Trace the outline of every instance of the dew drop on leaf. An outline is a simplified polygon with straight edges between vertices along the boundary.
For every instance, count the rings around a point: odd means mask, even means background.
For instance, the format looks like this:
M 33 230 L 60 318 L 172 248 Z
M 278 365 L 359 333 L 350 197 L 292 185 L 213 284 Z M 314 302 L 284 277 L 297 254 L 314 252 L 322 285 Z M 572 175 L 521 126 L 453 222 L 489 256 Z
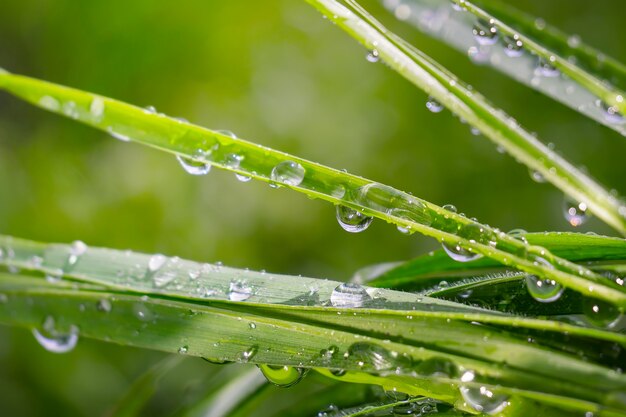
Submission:
M 484 21 L 479 19 L 473 27 L 472 31 L 475 39 L 479 45 L 494 45 L 497 41 L 497 29 L 493 23 Z
M 270 177 L 272 181 L 288 185 L 295 186 L 300 185 L 304 178 L 305 174 L 305 169 L 298 163 L 291 161 L 283 161 L 278 164 L 272 169 Z
M 492 415 L 501 413 L 508 404 L 508 396 L 495 393 L 490 389 L 484 386 L 478 386 L 460 385 L 460 391 L 462 396 L 466 403 L 477 411 Z M 461 377 L 461 382 L 474 382 L 475 375 L 473 371 L 466 371 Z
M 148 263 L 148 270 L 151 274 L 157 271 L 161 268 L 162 268 L 166 261 L 167 261 L 167 257 L 161 254 L 156 254 L 151 256 Z
M 358 308 L 363 306 L 367 302 L 371 300 L 371 298 L 364 287 L 354 283 L 342 283 L 333 290 L 330 298 L 331 306 L 339 308 Z
M 378 62 L 380 58 L 379 56 L 379 52 L 375 49 L 371 51 L 366 55 L 366 60 L 369 62 L 374 63 Z
M 257 365 L 263 374 L 269 382 L 279 387 L 285 388 L 293 386 L 302 380 L 308 372 L 308 369 L 304 368 L 285 366 L 278 366 L 263 364 L 264 365 Z
M 33 334 L 35 338 L 42 347 L 48 351 L 54 353 L 65 353 L 74 349 L 78 341 L 79 335 L 78 327 L 71 325 L 68 332 L 60 332 L 55 327 L 55 321 L 52 316 L 48 316 L 44 321 L 41 329 L 33 329 Z
M 540 302 L 547 303 L 555 301 L 559 299 L 565 289 L 558 283 L 550 278 L 541 278 L 535 275 L 528 275 L 526 278 L 526 284 L 529 294 L 536 300 Z
M 336 205 L 336 217 L 339 224 L 343 229 L 351 233 L 358 233 L 364 231 L 369 227 L 373 219 L 372 217 L 367 216 L 360 212 L 351 208 L 341 205 Z
M 542 57 L 540 57 L 537 62 L 536 73 L 541 76 L 550 78 L 559 76 L 560 72 L 551 62 Z
M 183 168 L 186 172 L 192 175 L 205 175 L 209 173 L 211 168 L 210 164 L 205 162 L 201 162 L 188 158 L 184 157 L 180 155 L 175 156 Z

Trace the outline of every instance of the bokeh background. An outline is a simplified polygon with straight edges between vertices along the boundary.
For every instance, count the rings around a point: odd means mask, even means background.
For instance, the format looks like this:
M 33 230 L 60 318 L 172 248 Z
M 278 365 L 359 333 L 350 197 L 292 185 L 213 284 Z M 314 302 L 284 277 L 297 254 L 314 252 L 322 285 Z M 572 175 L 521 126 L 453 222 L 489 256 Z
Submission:
M 433 202 L 455 204 L 460 211 L 501 229 L 572 230 L 562 216 L 562 194 L 551 185 L 532 182 L 525 167 L 498 152 L 486 138 L 474 135 L 448 112 L 433 115 L 425 108 L 426 96 L 382 64 L 367 63 L 365 50 L 303 1 L 287 0 L 245 1 L 189 0 L 174 2 L 147 0 L 2 0 L 0 7 L 0 66 L 12 71 L 98 93 L 163 112 L 210 128 L 231 130 L 240 137 L 391 185 Z M 333 206 L 283 189 L 276 190 L 258 182 L 239 183 L 232 174 L 214 169 L 206 178 L 187 175 L 172 156 L 137 145 L 119 142 L 103 133 L 33 107 L 0 92 L 0 233 L 45 241 L 67 242 L 80 239 L 91 245 L 161 253 L 237 267 L 345 280 L 357 269 L 368 264 L 407 259 L 437 247 L 436 242 L 418 235 L 403 236 L 392 226 L 377 221 L 362 234 L 347 234 L 336 224 Z M 27 330 L 2 327 L 0 331 L 0 416 L 66 415 L 71 416 L 103 415 L 139 375 L 163 355 L 81 339 L 75 351 L 61 356 L 43 351 Z M 610 188 L 626 194 L 626 140 L 614 132 L 487 68 L 474 66 L 467 57 L 390 18 L 377 1 L 363 1 L 378 16 L 518 120 Z M 626 10 L 614 1 L 569 0 L 565 1 L 521 0 L 516 5 L 625 62 Z M 165 383 L 146 415 L 166 415 L 216 377 L 216 367 L 190 358 Z M 614 233 L 594 218 L 579 229 L 607 234 Z

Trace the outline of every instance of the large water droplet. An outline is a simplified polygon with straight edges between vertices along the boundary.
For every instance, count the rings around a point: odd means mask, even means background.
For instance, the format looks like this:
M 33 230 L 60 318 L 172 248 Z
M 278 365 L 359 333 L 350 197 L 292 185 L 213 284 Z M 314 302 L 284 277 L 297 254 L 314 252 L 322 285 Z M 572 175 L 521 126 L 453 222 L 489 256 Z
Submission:
M 248 286 L 246 281 L 235 280 L 230 283 L 229 287 L 228 296 L 231 301 L 244 301 L 248 299 L 252 296 L 253 292 L 252 288 Z
M 505 36 L 503 40 L 504 40 L 504 53 L 509 57 L 513 58 L 520 57 L 524 53 L 523 47 L 523 43 L 517 34 L 511 36 Z
M 102 312 L 109 313 L 112 309 L 112 305 L 110 300 L 105 298 L 99 300 L 96 304 L 96 306 L 97 310 Z
M 95 96 L 91 101 L 89 110 L 91 115 L 93 119 L 97 122 L 101 121 L 104 115 L 105 107 L 104 100 L 100 97 Z
M 45 95 L 40 98 L 39 103 L 40 106 L 47 110 L 55 112 L 60 110 L 61 107 L 59 101 L 53 97 Z
M 544 178 L 543 174 L 536 170 L 530 169 L 529 170 L 529 174 L 532 180 L 538 183 L 545 183 L 546 181 L 545 176 Z
M 438 113 L 442 111 L 445 107 L 437 101 L 432 97 L 429 97 L 426 103 L 426 106 L 428 110 L 434 113 Z
M 563 293 L 564 289 L 561 285 L 552 279 L 548 278 L 541 278 L 535 275 L 527 275 L 526 280 L 527 288 L 529 293 L 535 300 L 546 303 L 552 302 L 558 300 Z
M 378 345 L 365 342 L 358 342 L 350 346 L 344 357 L 356 362 L 357 365 L 363 369 L 368 369 L 380 371 L 406 369 L 410 368 L 411 363 L 410 358 L 402 355 L 398 355 L 397 352 L 392 352 Z
M 50 352 L 57 353 L 65 353 L 71 351 L 77 345 L 79 335 L 78 327 L 71 325 L 68 332 L 59 332 L 55 327 L 55 321 L 53 317 L 49 316 L 44 320 L 44 322 L 41 330 L 37 329 L 33 329 L 33 334 L 41 346 Z
M 363 306 L 367 302 L 371 300 L 371 298 L 364 287 L 354 283 L 342 283 L 334 289 L 330 297 L 331 306 L 339 308 L 358 308 Z
M 286 185 L 297 186 L 303 181 L 305 174 L 305 169 L 299 164 L 295 162 L 291 161 L 283 161 L 274 167 L 271 172 L 271 179 L 276 182 L 286 184 Z
M 477 387 L 472 386 L 460 385 L 460 391 L 466 403 L 477 411 L 492 415 L 500 413 L 508 404 L 508 396 L 494 393 L 492 390 L 484 386 Z M 461 378 L 461 382 L 473 382 L 475 377 L 474 372 L 472 371 L 466 371 Z
M 341 205 L 336 205 L 336 217 L 339 224 L 346 231 L 353 233 L 361 232 L 367 229 L 371 223 L 373 219 L 354 209 Z
M 276 366 L 263 364 L 265 365 L 258 365 L 259 368 L 268 381 L 276 386 L 285 388 L 293 386 L 302 380 L 308 372 L 308 369 L 288 366 Z
M 183 168 L 186 172 L 192 175 L 205 175 L 209 173 L 211 168 L 210 164 L 205 162 L 201 162 L 188 158 L 184 157 L 180 155 L 175 156 Z
M 618 308 L 614 305 L 605 301 L 592 298 L 583 298 L 583 312 L 590 323 L 598 327 L 611 329 L 620 321 L 621 314 Z
M 483 20 L 478 20 L 474 26 L 472 30 L 475 39 L 479 45 L 494 45 L 497 41 L 497 29 L 493 22 L 487 22 Z
M 589 217 L 588 208 L 587 204 L 583 202 L 578 202 L 572 199 L 568 196 L 565 196 L 563 204 L 563 213 L 565 218 L 571 226 L 577 227 L 583 224 L 587 221 Z
M 469 262 L 481 258 L 483 254 L 477 253 L 471 252 L 471 251 L 462 247 L 460 243 L 453 244 L 445 242 L 442 242 L 442 246 L 445 252 L 454 260 L 458 262 Z

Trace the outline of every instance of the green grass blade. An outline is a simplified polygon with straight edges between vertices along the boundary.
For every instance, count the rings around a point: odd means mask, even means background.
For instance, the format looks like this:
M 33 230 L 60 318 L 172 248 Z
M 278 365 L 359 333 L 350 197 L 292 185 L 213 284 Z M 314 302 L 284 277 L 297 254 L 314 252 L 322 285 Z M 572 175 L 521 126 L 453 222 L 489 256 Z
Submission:
M 454 113 L 481 131 L 484 135 L 532 170 L 539 172 L 548 181 L 576 200 L 586 203 L 595 214 L 622 234 L 626 234 L 626 204 L 562 157 L 520 126 L 514 119 L 492 105 L 476 91 L 471 90 L 457 78 L 437 63 L 417 49 L 385 28 L 352 0 L 346 1 L 352 8 L 347 7 L 335 0 L 306 0 L 343 30 L 369 49 L 375 49 L 380 59 L 409 81 L 444 105 Z
M 554 256 L 542 247 L 527 244 L 514 237 L 396 189 L 259 145 L 239 139 L 111 99 L 85 92 L 13 74 L 0 74 L 0 87 L 29 102 L 130 140 L 178 155 L 198 163 L 209 164 L 243 175 L 301 192 L 312 198 L 318 198 L 350 208 L 408 229 L 437 239 L 450 245 L 491 258 L 503 264 L 555 280 L 564 286 L 626 308 L 626 291 L 589 270 Z M 298 167 L 297 178 L 288 178 L 272 174 L 277 168 Z M 238 162 L 233 165 L 233 155 Z
M 496 1 L 474 2 L 457 0 L 455 6 L 463 10 L 454 10 L 452 2 L 445 0 L 410 0 L 402 3 L 384 2 L 391 11 L 403 10 L 402 18 L 418 29 L 449 44 L 464 54 L 469 54 L 474 63 L 491 66 L 518 81 L 626 136 L 626 120 L 621 116 L 626 108 L 624 91 L 604 80 L 607 75 L 597 74 L 582 67 L 580 63 L 567 59 L 576 51 L 589 62 L 591 50 L 588 46 L 578 45 L 575 49 L 569 46 L 563 36 L 549 38 L 559 47 L 555 48 L 544 44 L 544 30 L 537 30 L 531 35 L 527 17 L 511 11 L 507 13 L 493 13 L 493 9 L 502 9 Z M 489 45 L 481 45 L 472 35 L 474 25 L 478 22 L 490 22 L 488 27 L 494 28 L 496 35 L 491 39 L 483 37 Z M 611 59 L 607 59 L 608 66 L 616 76 L 623 74 L 624 66 Z M 549 63 L 544 72 L 538 64 L 542 62 Z M 595 57 L 603 55 L 595 50 L 594 61 L 598 63 Z

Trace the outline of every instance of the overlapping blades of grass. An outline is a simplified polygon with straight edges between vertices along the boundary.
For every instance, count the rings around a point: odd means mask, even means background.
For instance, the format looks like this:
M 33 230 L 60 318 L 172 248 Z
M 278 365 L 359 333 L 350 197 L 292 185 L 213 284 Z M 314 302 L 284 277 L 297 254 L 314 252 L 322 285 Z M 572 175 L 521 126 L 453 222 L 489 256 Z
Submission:
M 521 127 L 517 121 L 489 103 L 483 96 L 471 89 L 443 67 L 419 50 L 384 27 L 365 10 L 352 0 L 342 2 L 335 0 L 306 0 L 347 33 L 368 48 L 376 51 L 376 55 L 394 70 L 483 133 L 488 138 L 530 169 L 539 172 L 548 181 L 575 199 L 585 203 L 597 216 L 623 234 L 626 234 L 626 204 Z
M 0 274 L 0 321 L 7 324 L 27 326 L 57 335 L 69 329 L 80 329 L 81 336 L 135 346 L 210 358 L 215 361 L 233 361 L 316 368 L 325 375 L 347 382 L 372 383 L 397 388 L 403 392 L 435 398 L 467 411 L 474 411 L 459 394 L 459 383 L 472 387 L 485 385 L 507 397 L 507 415 L 517 415 L 521 412 L 554 412 L 554 407 L 564 410 L 595 411 L 603 407 L 609 415 L 625 415 L 626 407 L 617 400 L 626 383 L 626 377 L 612 370 L 622 359 L 621 353 L 609 363 L 596 362 L 592 351 L 583 359 L 568 352 L 567 347 L 574 344 L 585 352 L 586 341 L 611 341 L 625 344 L 624 335 L 545 321 L 509 316 L 456 303 L 387 290 L 362 288 L 343 299 L 334 291 L 341 283 L 244 271 L 164 257 L 86 247 L 82 245 L 50 245 L 5 238 L 2 247 L 10 241 L 11 257 L 4 257 L 2 262 L 12 269 L 19 268 L 30 270 L 37 275 Z M 525 326 L 542 330 L 531 344 L 513 329 Z M 477 381 L 459 381 L 460 375 L 470 370 L 476 374 Z M 62 274 L 63 279 L 44 280 L 42 274 Z M 484 324 L 509 322 L 508 330 Z M 569 332 L 567 343 L 554 338 L 562 332 Z
M 493 0 L 472 2 L 464 0 L 451 1 L 445 0 L 387 0 L 383 3 L 398 17 L 424 32 L 449 44 L 470 57 L 476 64 L 489 65 L 531 88 L 535 89 L 626 136 L 626 120 L 623 116 L 626 106 L 624 91 L 605 80 L 612 79 L 618 82 L 624 78 L 624 67 L 616 61 L 585 45 L 575 36 L 568 37 L 544 26 L 544 22 L 533 19 Z
M 359 218 L 357 210 L 368 216 L 377 217 L 411 231 L 434 237 L 460 252 L 475 257 L 481 255 L 536 275 L 548 277 L 583 294 L 591 295 L 626 309 L 626 290 L 585 268 L 556 257 L 544 248 L 526 243 L 505 233 L 411 195 L 381 184 L 224 134 L 203 128 L 144 109 L 89 93 L 9 73 L 0 73 L 0 87 L 34 104 L 106 131 L 120 139 L 133 141 L 176 154 L 189 169 L 189 165 L 201 166 L 204 173 L 212 165 L 246 176 L 267 182 L 276 187 L 282 186 L 346 207 L 342 214 L 349 213 L 349 222 Z M 390 42 L 384 40 L 395 53 L 401 53 Z M 595 195 L 596 188 L 582 188 Z M 457 98 L 450 96 L 451 100 L 456 102 Z

